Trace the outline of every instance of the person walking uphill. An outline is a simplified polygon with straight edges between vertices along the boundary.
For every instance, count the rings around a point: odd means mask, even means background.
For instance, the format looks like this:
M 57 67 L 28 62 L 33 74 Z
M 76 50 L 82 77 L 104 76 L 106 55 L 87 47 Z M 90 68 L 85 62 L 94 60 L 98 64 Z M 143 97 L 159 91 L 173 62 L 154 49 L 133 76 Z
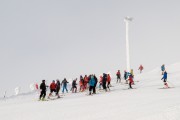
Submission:
M 169 88 L 169 87 L 167 83 L 167 72 L 165 70 L 163 76 L 161 80 L 163 80 L 165 88 Z
M 93 75 L 91 75 L 89 83 L 89 95 L 93 94 L 91 92 L 93 89 L 95 85 L 95 80 Z
M 47 87 L 45 83 L 45 80 L 42 80 L 42 84 L 41 82 L 40 87 L 41 92 L 39 98 L 39 100 L 45 100 L 46 92 L 46 87 Z
M 64 94 L 64 91 L 65 89 L 68 94 L 67 83 L 69 83 L 66 79 L 65 77 L 61 84 L 61 86 L 63 86 L 62 94 L 63 92 Z

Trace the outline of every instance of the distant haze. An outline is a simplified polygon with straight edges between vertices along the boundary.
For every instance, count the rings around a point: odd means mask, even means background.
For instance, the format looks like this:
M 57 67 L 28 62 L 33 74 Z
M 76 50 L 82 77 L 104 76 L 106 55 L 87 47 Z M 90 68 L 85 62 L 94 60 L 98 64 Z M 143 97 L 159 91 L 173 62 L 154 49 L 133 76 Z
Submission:
M 35 82 L 40 83 L 42 79 L 48 80 L 48 84 L 51 80 L 59 78 L 61 81 L 65 76 L 68 79 L 78 77 L 81 75 L 96 73 L 98 77 L 102 72 L 111 72 L 113 76 L 118 69 L 120 69 L 122 73 L 126 67 L 125 34 L 125 24 L 123 20 L 125 16 L 130 16 L 134 18 L 130 25 L 130 51 L 131 65 L 135 72 L 137 72 L 138 67 L 141 63 L 147 71 L 159 67 L 163 64 L 169 64 L 180 61 L 180 54 L 178 53 L 180 50 L 180 13 L 180 1 L 176 0 L 147 0 L 149 1 L 139 0 L 134 1 L 132 0 L 28 0 L 24 1 L 20 0 L 1 0 L 0 3 L 0 98 L 5 90 L 7 90 L 12 92 L 16 86 L 21 86 L 23 90 L 29 90 L 29 84 Z

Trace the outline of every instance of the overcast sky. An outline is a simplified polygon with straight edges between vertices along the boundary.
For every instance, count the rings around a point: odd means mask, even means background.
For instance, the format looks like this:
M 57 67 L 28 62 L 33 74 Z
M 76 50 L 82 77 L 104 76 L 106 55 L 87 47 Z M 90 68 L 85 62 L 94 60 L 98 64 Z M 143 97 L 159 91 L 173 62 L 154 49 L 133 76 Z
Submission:
M 178 53 L 180 50 L 180 13 L 179 15 L 180 7 L 180 1 L 176 0 L 0 0 L 0 96 L 6 90 L 13 90 L 17 86 L 21 86 L 22 90 L 29 87 L 29 84 L 35 82 L 41 82 L 42 79 L 46 79 L 49 82 L 54 79 L 59 78 L 61 81 L 64 77 L 71 78 L 79 77 L 82 73 L 82 75 L 94 73 L 98 75 L 101 73 L 110 71 L 114 75 L 117 69 L 123 71 L 126 67 L 125 34 L 125 24 L 123 20 L 125 16 L 131 16 L 134 18 L 130 25 L 130 43 L 131 65 L 136 72 L 140 64 L 144 64 L 145 71 L 149 71 L 164 64 L 170 64 L 180 61 L 180 54 Z

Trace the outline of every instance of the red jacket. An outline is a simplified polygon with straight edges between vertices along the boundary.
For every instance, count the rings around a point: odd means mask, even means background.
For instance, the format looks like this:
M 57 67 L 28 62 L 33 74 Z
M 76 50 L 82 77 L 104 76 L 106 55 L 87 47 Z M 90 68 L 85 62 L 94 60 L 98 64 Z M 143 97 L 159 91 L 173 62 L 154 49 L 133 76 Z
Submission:
M 107 77 L 107 82 L 110 82 L 111 80 L 111 78 L 109 74 Z
M 133 83 L 133 76 L 129 76 L 129 80 L 128 78 L 129 82 Z
M 141 65 L 139 68 L 139 70 L 143 70 L 143 66 Z
M 120 75 L 120 74 L 119 70 L 116 74 L 116 75 Z
M 51 83 L 50 85 L 50 89 L 56 89 L 56 84 L 55 83 Z

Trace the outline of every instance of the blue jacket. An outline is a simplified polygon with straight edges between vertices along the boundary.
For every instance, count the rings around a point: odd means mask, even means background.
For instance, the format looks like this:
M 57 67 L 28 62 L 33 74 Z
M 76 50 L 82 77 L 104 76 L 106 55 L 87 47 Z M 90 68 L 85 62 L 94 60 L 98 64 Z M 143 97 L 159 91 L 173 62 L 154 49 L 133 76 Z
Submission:
M 163 78 L 161 79 L 167 79 L 167 72 L 164 72 Z
M 95 81 L 94 77 L 92 77 L 89 82 L 89 86 L 95 86 Z

